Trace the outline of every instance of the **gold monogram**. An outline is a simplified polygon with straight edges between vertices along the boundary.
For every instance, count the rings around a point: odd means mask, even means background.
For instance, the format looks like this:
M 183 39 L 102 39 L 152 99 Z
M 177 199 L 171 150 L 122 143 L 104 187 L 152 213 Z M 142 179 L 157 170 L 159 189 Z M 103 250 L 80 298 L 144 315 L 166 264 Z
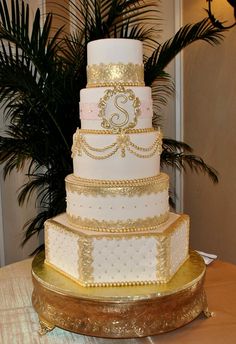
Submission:
M 130 89 L 126 89 L 122 86 L 116 86 L 112 89 L 105 90 L 104 96 L 100 100 L 98 105 L 99 109 L 99 113 L 98 115 L 102 120 L 101 126 L 105 129 L 112 129 L 112 131 L 116 133 L 122 130 L 126 130 L 135 127 L 137 123 L 138 117 L 141 113 L 140 106 L 140 102 L 139 98 L 135 96 L 134 92 Z M 130 113 L 121 105 L 129 103 L 130 101 L 133 108 L 133 114 L 128 114 Z M 107 110 L 109 104 L 116 108 L 114 109 L 120 112 L 112 112 L 110 115 Z M 131 115 L 134 117 L 131 119 Z
M 110 122 L 113 127 L 121 127 L 125 126 L 128 122 L 129 118 L 129 113 L 123 108 L 122 108 L 118 102 L 119 98 L 121 100 L 119 101 L 123 104 L 127 103 L 128 99 L 128 97 L 123 94 L 122 94 L 115 96 L 114 104 L 116 108 L 121 112 L 119 113 L 115 113 L 111 114 L 111 117 Z M 123 122 L 122 119 L 121 114 L 123 114 Z

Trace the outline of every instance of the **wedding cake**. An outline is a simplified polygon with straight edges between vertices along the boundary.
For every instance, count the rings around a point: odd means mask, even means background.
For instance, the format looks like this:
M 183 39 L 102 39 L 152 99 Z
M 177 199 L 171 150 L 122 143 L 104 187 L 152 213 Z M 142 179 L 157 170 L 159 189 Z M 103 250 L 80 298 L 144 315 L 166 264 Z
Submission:
M 46 221 L 45 226 L 45 248 L 46 254 L 45 263 L 82 285 L 86 287 L 139 285 L 168 282 L 189 256 L 189 219 L 187 215 L 179 215 L 169 211 L 168 199 L 169 179 L 165 173 L 160 172 L 160 156 L 162 149 L 162 132 L 152 127 L 152 99 L 150 86 L 145 88 L 142 43 L 136 40 L 124 39 L 102 39 L 88 43 L 87 88 L 80 91 L 80 108 L 81 128 L 74 133 L 72 150 L 73 174 L 67 176 L 65 181 L 67 207 L 66 212 Z

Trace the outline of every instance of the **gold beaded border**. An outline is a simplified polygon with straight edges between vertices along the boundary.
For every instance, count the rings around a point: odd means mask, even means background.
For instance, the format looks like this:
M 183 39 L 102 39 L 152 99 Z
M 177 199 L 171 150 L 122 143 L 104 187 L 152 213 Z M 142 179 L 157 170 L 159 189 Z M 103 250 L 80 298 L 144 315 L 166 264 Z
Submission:
M 115 133 L 110 129 L 100 129 L 102 130 L 94 129 L 81 129 L 77 128 L 75 135 L 76 135 L 77 132 L 80 132 L 82 134 L 103 135 L 117 135 L 117 133 Z M 147 128 L 127 129 L 123 130 L 124 133 L 129 134 L 138 134 L 154 132 L 159 132 L 160 134 L 160 138 L 162 138 L 162 134 L 160 129 L 156 129 L 152 127 L 153 128 Z
M 66 188 L 67 192 L 75 192 L 90 196 L 114 196 L 121 195 L 129 197 L 137 196 L 141 196 L 145 194 L 153 194 L 168 190 L 169 186 L 169 177 L 165 173 L 161 173 L 156 176 L 141 179 L 123 180 L 106 180 L 86 179 L 74 176 L 73 174 L 67 176 L 65 179 Z

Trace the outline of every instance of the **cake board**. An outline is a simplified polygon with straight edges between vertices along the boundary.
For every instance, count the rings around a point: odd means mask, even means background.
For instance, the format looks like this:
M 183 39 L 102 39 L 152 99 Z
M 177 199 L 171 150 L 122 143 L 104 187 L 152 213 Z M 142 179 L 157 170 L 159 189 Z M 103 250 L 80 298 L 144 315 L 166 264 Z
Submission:
M 108 338 L 129 338 L 150 336 L 176 329 L 190 322 L 203 312 L 207 317 L 212 315 L 208 310 L 204 288 L 205 264 L 200 255 L 194 251 L 191 251 L 188 259 L 178 271 L 168 284 L 118 287 L 81 287 L 75 282 L 48 266 L 44 262 L 44 252 L 37 254 L 32 262 L 32 275 L 34 287 L 32 298 L 33 306 L 38 314 L 40 325 L 40 333 L 44 334 L 56 327 L 85 335 Z

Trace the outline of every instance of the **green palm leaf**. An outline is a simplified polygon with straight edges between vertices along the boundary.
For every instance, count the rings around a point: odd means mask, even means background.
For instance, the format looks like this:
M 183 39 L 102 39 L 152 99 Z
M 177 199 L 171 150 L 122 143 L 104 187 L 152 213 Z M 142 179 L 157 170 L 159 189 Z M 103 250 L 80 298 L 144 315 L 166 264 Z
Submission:
M 213 168 L 207 165 L 201 157 L 191 154 L 192 150 L 190 146 L 183 142 L 176 141 L 172 139 L 163 139 L 163 151 L 161 155 L 161 166 L 169 166 L 173 168 L 173 169 L 182 170 L 186 171 L 186 168 L 189 167 L 191 171 L 198 173 L 203 173 L 209 176 L 213 183 L 218 183 L 218 175 L 217 171 Z

